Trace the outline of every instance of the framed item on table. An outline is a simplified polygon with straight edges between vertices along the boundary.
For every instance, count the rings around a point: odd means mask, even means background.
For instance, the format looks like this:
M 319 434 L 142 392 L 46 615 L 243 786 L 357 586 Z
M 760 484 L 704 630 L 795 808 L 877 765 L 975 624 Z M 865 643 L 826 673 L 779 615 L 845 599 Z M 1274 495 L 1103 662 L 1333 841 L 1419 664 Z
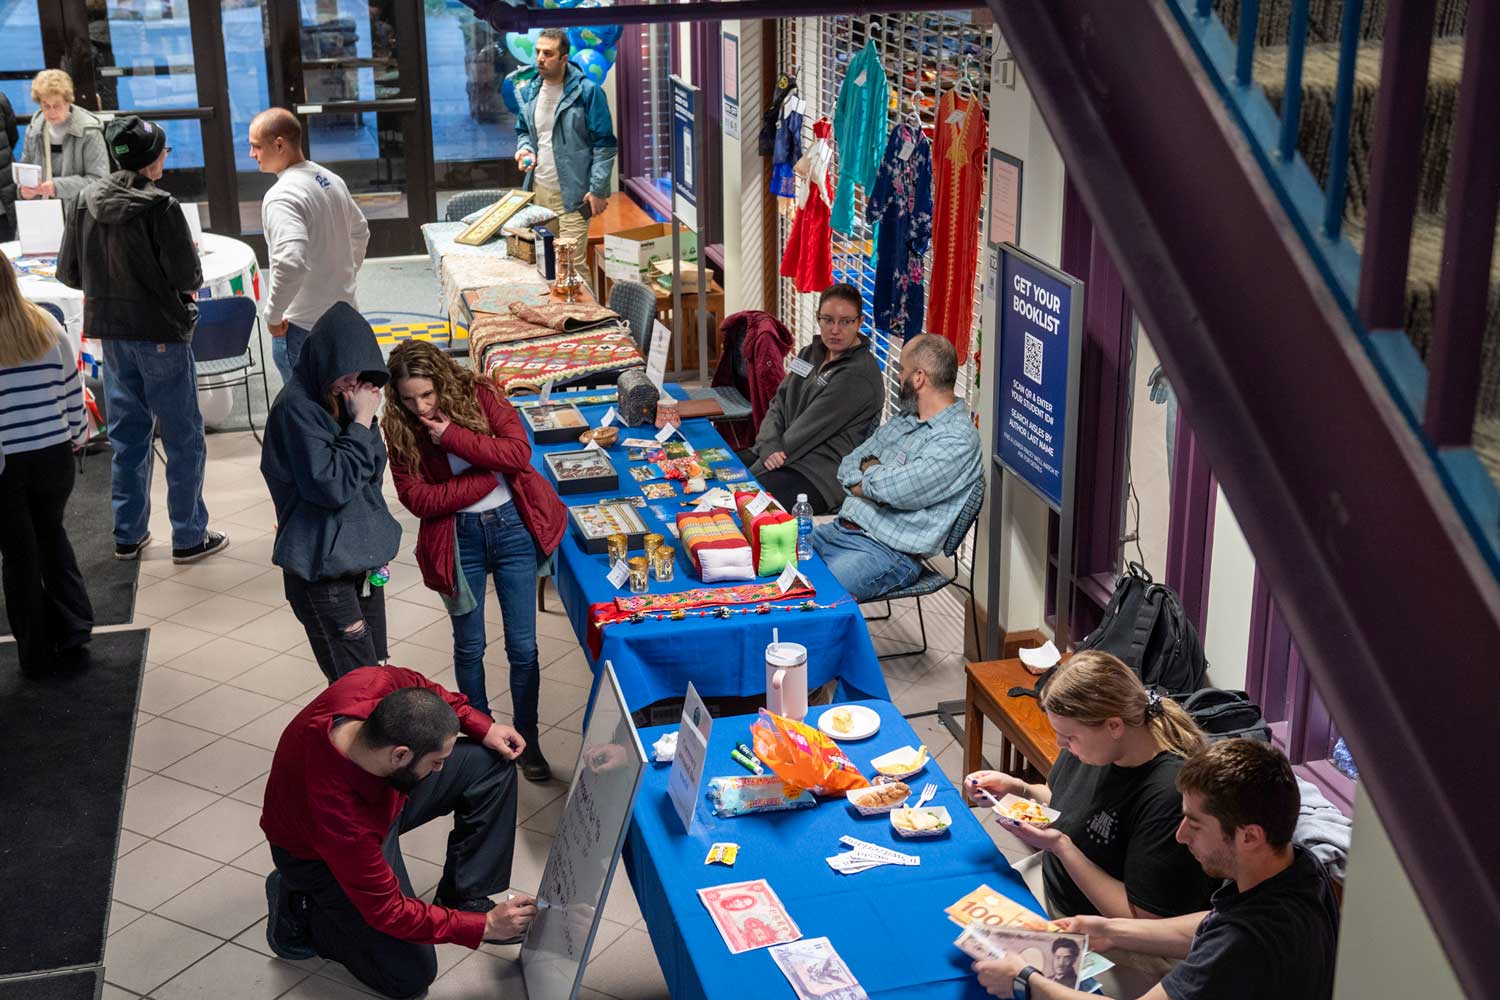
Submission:
M 548 403 L 520 410 L 521 415 L 532 435 L 534 441 L 539 444 L 551 444 L 578 440 L 580 434 L 590 426 L 575 404 L 569 403 Z
M 606 502 L 597 504 L 569 508 L 570 519 L 584 549 L 590 554 L 604 554 L 607 550 L 608 537 L 613 534 L 623 534 L 627 536 L 629 549 L 641 549 L 648 529 L 634 505 L 627 503 Z
M 533 191 L 511 190 L 491 206 L 475 221 L 454 238 L 455 243 L 473 246 L 480 246 L 496 236 L 502 225 L 534 197 Z
M 574 451 L 548 453 L 544 456 L 547 468 L 560 494 L 585 493 L 617 489 L 618 477 L 614 467 L 605 453 L 594 450 L 578 450 Z

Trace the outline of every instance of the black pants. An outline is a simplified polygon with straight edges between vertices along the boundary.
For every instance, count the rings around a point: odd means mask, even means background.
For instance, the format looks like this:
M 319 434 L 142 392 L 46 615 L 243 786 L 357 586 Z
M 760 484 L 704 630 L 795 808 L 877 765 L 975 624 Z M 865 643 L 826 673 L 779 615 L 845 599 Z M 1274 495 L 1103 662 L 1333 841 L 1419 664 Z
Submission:
M 10 242 L 16 238 L 16 227 L 13 207 L 7 206 L 0 206 L 0 242 Z
M 308 582 L 284 570 L 284 592 L 297 618 L 306 631 L 316 661 L 330 684 L 353 669 L 378 664 L 388 657 L 383 588 L 366 585 L 366 574 Z
M 455 821 L 438 894 L 443 899 L 456 901 L 495 894 L 510 886 L 517 810 L 515 767 L 498 753 L 466 738 L 460 738 L 443 768 L 419 782 L 386 837 L 383 852 L 405 895 L 415 896 L 400 850 L 398 836 L 450 812 Z M 434 946 L 399 940 L 368 925 L 323 862 L 298 859 L 272 844 L 272 858 L 283 879 L 284 891 L 305 893 L 309 899 L 307 918 L 314 947 L 323 958 L 343 964 L 358 980 L 388 997 L 401 998 L 416 996 L 435 980 L 437 969 Z
M 45 668 L 59 649 L 76 648 L 89 640 L 93 624 L 93 609 L 64 525 L 65 508 L 74 484 L 75 468 L 70 444 L 61 443 L 49 447 L 6 455 L 5 471 L 0 474 L 0 557 L 3 561 L 3 586 L 7 610 L 22 666 L 31 669 Z
M 813 483 L 799 472 L 787 466 L 764 472 L 755 478 L 760 484 L 789 514 L 796 503 L 798 494 L 805 494 L 815 516 L 833 513 Z M 748 468 L 760 459 L 753 448 L 739 452 L 737 456 Z

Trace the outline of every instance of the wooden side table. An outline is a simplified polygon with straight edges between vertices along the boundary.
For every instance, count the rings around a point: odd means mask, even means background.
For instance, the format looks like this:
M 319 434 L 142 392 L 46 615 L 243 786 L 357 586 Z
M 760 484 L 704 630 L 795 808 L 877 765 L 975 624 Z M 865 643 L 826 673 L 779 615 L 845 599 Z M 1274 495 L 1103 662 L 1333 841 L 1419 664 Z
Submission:
M 1055 733 L 1036 699 L 1031 697 L 1012 697 L 1007 692 L 1013 687 L 1033 688 L 1039 677 L 1029 672 L 1018 658 L 966 664 L 965 727 L 965 774 L 980 769 L 983 753 L 985 720 L 995 723 L 1001 734 L 1001 751 L 996 766 L 1010 775 L 1022 776 L 1030 768 L 1044 779 L 1059 754 Z

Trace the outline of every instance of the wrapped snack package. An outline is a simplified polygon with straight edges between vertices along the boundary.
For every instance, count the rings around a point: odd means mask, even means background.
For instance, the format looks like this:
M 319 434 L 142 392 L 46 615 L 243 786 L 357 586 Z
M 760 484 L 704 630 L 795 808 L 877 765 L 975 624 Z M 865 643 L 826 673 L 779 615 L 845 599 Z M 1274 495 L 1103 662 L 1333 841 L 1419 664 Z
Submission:
M 730 817 L 762 812 L 801 808 L 816 805 L 816 800 L 805 790 L 787 787 L 780 779 L 770 775 L 758 776 L 745 775 L 710 778 L 708 795 L 715 816 Z
M 865 787 L 870 784 L 832 740 L 817 729 L 761 709 L 758 720 L 751 726 L 755 755 L 789 788 L 807 789 L 818 795 L 838 794 Z

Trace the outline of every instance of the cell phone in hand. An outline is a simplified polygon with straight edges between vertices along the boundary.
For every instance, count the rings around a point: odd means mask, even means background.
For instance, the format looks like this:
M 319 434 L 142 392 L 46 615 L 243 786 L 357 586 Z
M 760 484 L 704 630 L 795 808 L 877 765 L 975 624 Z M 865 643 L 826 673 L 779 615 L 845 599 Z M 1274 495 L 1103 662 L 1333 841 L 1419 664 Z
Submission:
M 579 207 L 578 212 L 584 220 L 589 220 L 594 213 L 592 206 L 587 195 Z

